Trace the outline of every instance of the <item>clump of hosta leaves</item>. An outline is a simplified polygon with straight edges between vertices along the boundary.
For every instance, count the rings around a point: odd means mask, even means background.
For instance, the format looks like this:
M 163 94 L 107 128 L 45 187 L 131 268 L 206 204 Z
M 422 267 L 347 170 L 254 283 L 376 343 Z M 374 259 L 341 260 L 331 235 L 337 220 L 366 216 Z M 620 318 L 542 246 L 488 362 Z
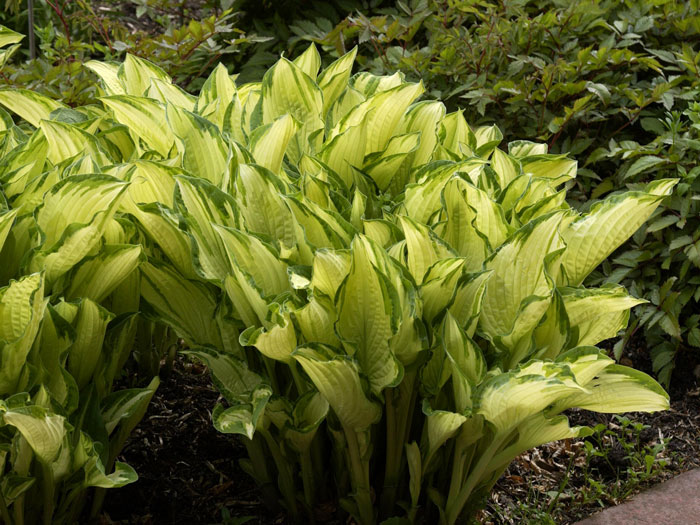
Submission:
M 354 50 L 319 73 L 320 57 L 313 46 L 293 62 L 281 58 L 259 83 L 236 85 L 222 66 L 214 71 L 196 97 L 181 91 L 157 66 L 131 56 L 121 65 L 93 62 L 87 65 L 102 78 L 103 106 L 73 110 L 91 115 L 93 128 L 76 120 L 52 126 L 52 141 L 80 156 L 73 169 L 98 171 L 127 183 L 119 210 L 134 221 L 149 261 L 140 264 L 140 290 L 148 315 L 172 327 L 190 346 L 188 353 L 206 362 L 225 401 L 213 410 L 214 425 L 222 432 L 242 435 L 251 459 L 242 465 L 255 477 L 271 506 L 281 502 L 293 520 L 313 519 L 316 503 L 335 499 L 363 525 L 394 516 L 412 522 L 451 523 L 475 510 L 512 458 L 543 442 L 586 434 L 587 428 L 569 426 L 564 410 L 573 407 L 605 412 L 650 411 L 668 408 L 668 396 L 650 377 L 615 363 L 594 346 L 626 326 L 629 308 L 640 302 L 620 287 L 582 288 L 581 281 L 644 222 L 676 183 L 661 179 L 639 191 L 611 196 L 583 215 L 566 206 L 564 185 L 576 175 L 576 162 L 563 155 L 548 155 L 545 146 L 528 142 L 509 143 L 507 153 L 497 148 L 502 137 L 497 127 L 470 128 L 461 112 L 447 114 L 441 102 L 420 99 L 424 88 L 395 76 L 351 75 Z M 30 119 L 39 99 L 24 93 L 13 109 Z
M 119 487 L 137 480 L 133 468 L 115 460 L 128 436 L 143 415 L 159 382 L 156 376 L 147 387 L 112 391 L 131 352 L 138 327 L 153 323 L 139 319 L 138 265 L 145 260 L 135 226 L 117 211 L 129 184 L 115 177 L 96 173 L 113 160 L 99 142 L 100 118 L 85 108 L 75 111 L 28 91 L 0 91 L 0 102 L 27 120 L 17 126 L 6 111 L 0 110 L 0 519 L 5 525 L 75 523 L 91 496 L 93 514 L 97 514 L 106 488 Z M 22 36 L 0 27 L 0 44 L 16 43 Z

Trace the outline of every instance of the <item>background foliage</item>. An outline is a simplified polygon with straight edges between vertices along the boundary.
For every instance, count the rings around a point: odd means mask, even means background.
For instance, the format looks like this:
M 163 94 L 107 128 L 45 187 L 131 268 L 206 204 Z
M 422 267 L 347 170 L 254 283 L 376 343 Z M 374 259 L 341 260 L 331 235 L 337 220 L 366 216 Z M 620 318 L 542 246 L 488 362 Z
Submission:
M 222 62 L 243 81 L 259 80 L 280 54 L 295 55 L 299 53 L 299 43 L 324 36 L 345 16 L 355 10 L 372 10 L 382 3 L 377 0 L 336 0 L 331 2 L 300 4 L 294 1 L 208 0 L 191 1 L 143 0 L 105 0 L 100 2 L 56 0 L 34 0 L 34 25 L 36 33 L 37 59 L 6 64 L 0 83 L 35 90 L 73 106 L 93 101 L 96 95 L 94 77 L 80 66 L 91 58 L 113 61 L 122 60 L 127 52 L 157 62 L 182 88 L 196 91 L 217 63 Z M 5 0 L 4 12 L 0 13 L 0 23 L 24 34 L 28 32 L 27 2 L 23 0 Z M 28 40 L 24 43 L 20 54 L 29 59 Z M 306 20 L 314 20 L 312 33 L 307 25 Z

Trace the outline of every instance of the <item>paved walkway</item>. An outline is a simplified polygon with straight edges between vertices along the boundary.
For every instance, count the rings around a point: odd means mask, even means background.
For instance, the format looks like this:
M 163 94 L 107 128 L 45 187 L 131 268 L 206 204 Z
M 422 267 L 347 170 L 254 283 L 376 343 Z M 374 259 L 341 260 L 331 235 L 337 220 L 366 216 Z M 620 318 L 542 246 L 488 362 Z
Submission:
M 682 474 L 635 496 L 630 500 L 618 506 L 606 509 L 576 524 L 577 525 L 700 525 L 700 468 Z

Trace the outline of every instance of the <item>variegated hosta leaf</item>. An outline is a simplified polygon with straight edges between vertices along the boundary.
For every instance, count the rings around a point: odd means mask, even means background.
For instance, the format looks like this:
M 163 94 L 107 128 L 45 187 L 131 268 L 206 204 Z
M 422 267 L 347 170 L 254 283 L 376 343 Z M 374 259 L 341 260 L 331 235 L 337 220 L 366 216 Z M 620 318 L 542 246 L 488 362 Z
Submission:
M 225 66 L 220 63 L 214 69 L 203 85 L 196 103 L 195 112 L 218 126 L 220 130 L 224 131 L 224 123 L 227 111 L 230 106 L 234 107 L 237 105 L 240 112 L 240 101 L 235 84 L 229 75 Z
M 403 175 L 401 168 L 417 150 L 421 140 L 421 132 L 414 132 L 395 136 L 391 138 L 382 152 L 368 155 L 362 169 L 376 184 L 379 190 L 383 192 L 394 186 L 401 189 L 406 185 L 407 174 Z
M 357 46 L 350 51 L 335 61 L 322 71 L 318 78 L 318 83 L 323 95 L 323 115 L 325 116 L 347 85 L 349 80 L 352 68 L 357 52 Z
M 239 165 L 239 170 L 235 183 L 237 200 L 249 231 L 261 234 L 273 240 L 283 248 L 291 248 L 295 242 L 294 220 L 292 214 L 281 195 L 285 193 L 284 183 L 271 172 L 259 166 L 247 164 Z
M 423 84 L 415 84 L 405 83 L 389 90 L 378 92 L 356 107 L 344 118 L 340 125 L 341 132 L 364 121 L 367 131 L 364 153 L 366 155 L 383 150 L 393 135 L 404 113 L 411 103 L 424 92 Z
M 434 454 L 444 443 L 455 435 L 459 430 L 463 423 L 467 421 L 468 417 L 462 414 L 439 410 L 432 410 L 428 403 L 424 401 L 423 406 L 423 412 L 426 416 L 426 420 L 428 441 L 428 448 L 424 455 L 424 463 L 427 465 Z
M 293 363 L 292 353 L 297 346 L 297 337 L 289 313 L 285 312 L 276 313 L 277 323 L 266 329 L 262 327 L 258 328 L 251 326 L 241 334 L 240 341 L 241 345 L 246 346 L 253 346 L 259 350 L 263 355 L 271 359 L 282 361 L 288 364 Z
M 366 116 L 365 119 L 352 126 L 348 127 L 341 132 L 330 138 L 323 146 L 319 153 L 319 158 L 339 175 L 346 187 L 352 187 L 355 175 L 354 168 L 361 168 L 364 162 L 365 154 L 363 146 L 366 141 L 367 133 Z
M 525 140 L 519 140 L 508 143 L 508 154 L 516 158 L 521 158 L 536 155 L 542 155 L 547 154 L 548 150 L 547 144 L 530 142 Z
M 147 146 L 158 153 L 163 157 L 167 158 L 176 138 L 166 120 L 166 113 L 164 105 L 156 100 L 138 96 L 128 95 L 112 95 L 100 99 L 106 107 L 112 111 L 117 122 L 126 125 L 134 136 L 144 141 Z
M 363 389 L 357 364 L 331 347 L 316 344 L 299 346 L 293 354 L 294 359 L 299 363 L 310 378 L 318 390 L 322 394 L 344 426 L 353 429 L 366 429 L 381 417 L 381 407 L 369 399 Z
M 468 150 L 473 150 L 476 145 L 475 138 L 464 117 L 462 109 L 457 111 L 447 114 L 440 124 L 438 134 L 440 141 L 439 149 L 441 150 L 438 158 L 446 160 L 461 156 L 459 151 Z
M 170 77 L 159 67 L 151 62 L 128 53 L 125 59 L 118 69 L 117 76 L 124 87 L 126 94 L 137 96 L 143 96 L 150 87 L 152 79 L 156 79 L 168 84 L 171 83 Z
M 320 296 L 314 296 L 306 305 L 294 311 L 294 316 L 298 325 L 305 342 L 310 343 L 321 343 L 330 346 L 339 346 L 340 342 L 334 330 L 334 326 L 337 318 L 337 314 L 331 298 Z
M 421 167 L 416 174 L 417 182 L 406 187 L 404 204 L 408 216 L 415 220 L 424 224 L 432 224 L 442 208 L 442 193 L 447 182 L 457 173 L 465 173 L 471 180 L 471 175 L 480 172 L 484 165 L 484 161 L 480 159 L 468 159 L 457 162 L 449 161 L 436 161 Z
M 496 147 L 491 158 L 491 166 L 497 177 L 500 188 L 504 189 L 517 177 L 521 174 L 522 169 L 518 161 L 511 156 Z
M 36 252 L 31 262 L 31 267 L 36 270 L 45 269 L 47 281 L 51 282 L 67 272 L 94 249 L 112 218 L 129 184 L 115 178 L 102 175 L 77 175 L 64 179 L 55 185 L 45 194 L 42 207 L 36 212 L 37 223 L 44 235 L 44 244 L 41 250 Z
M 102 402 L 101 410 L 107 432 L 110 434 L 116 430 L 120 425 L 127 436 L 144 416 L 149 402 L 159 385 L 160 381 L 158 377 L 154 377 L 147 387 L 143 388 L 126 389 L 115 392 L 105 398 Z
M 113 314 L 89 299 L 85 298 L 81 300 L 75 321 L 74 328 L 76 334 L 75 339 L 69 350 L 67 369 L 74 378 L 80 390 L 89 383 L 99 363 L 102 359 L 103 343 L 108 323 L 114 318 Z
M 198 279 L 199 275 L 195 269 L 191 241 L 189 235 L 178 227 L 178 219 L 173 213 L 163 206 L 155 204 L 138 205 L 131 212 L 137 219 L 147 237 L 159 246 L 168 260 L 172 263 L 179 274 L 188 279 Z
M 484 271 L 474 274 L 468 274 L 461 277 L 457 283 L 454 298 L 449 308 L 449 312 L 466 332 L 469 337 L 473 336 L 476 330 L 478 321 L 481 311 L 481 305 L 488 281 L 493 273 L 490 271 Z
M 288 113 L 277 118 L 268 124 L 258 127 L 251 133 L 249 141 L 249 148 L 257 164 L 260 165 L 279 175 L 282 164 L 289 142 L 294 136 L 299 129 L 299 125 L 295 119 Z
M 216 321 L 217 302 L 214 294 L 204 283 L 188 280 L 162 264 L 145 263 L 140 266 L 142 276 L 141 287 L 142 296 L 151 309 L 156 313 L 160 321 L 170 326 L 182 337 L 188 342 L 210 344 L 217 348 L 222 348 L 223 344 Z
M 396 292 L 388 278 L 371 260 L 372 243 L 363 236 L 357 235 L 352 244 L 350 269 L 338 293 L 336 301 L 338 312 L 338 319 L 336 329 L 350 355 L 355 356 L 362 371 L 368 378 L 373 392 L 378 393 L 387 386 L 394 386 L 401 375 L 400 366 L 389 347 L 389 340 L 397 330 L 397 324 L 400 308 Z
M 308 199 L 291 197 L 284 199 L 304 233 L 304 237 L 310 246 L 316 249 L 329 248 L 344 248 L 349 245 L 356 231 L 352 224 L 348 223 L 340 214 L 327 210 Z
M 631 412 L 638 411 L 651 412 L 668 409 L 670 405 L 668 395 L 659 384 L 646 374 L 625 366 L 611 364 L 584 385 L 590 393 L 575 393 L 563 400 L 558 407 L 564 408 L 575 407 L 598 412 L 611 413 Z
M 568 224 L 560 232 L 567 247 L 562 260 L 563 271 L 559 282 L 573 286 L 577 286 L 611 253 L 634 233 L 653 212 L 665 197 L 670 194 L 678 179 L 663 179 L 652 182 L 641 192 L 629 192 L 612 196 L 593 206 L 588 213 Z
M 570 346 L 570 339 L 572 338 L 570 322 L 562 296 L 559 289 L 554 289 L 551 302 L 541 322 L 534 330 L 534 343 L 537 350 L 534 356 L 539 359 L 554 359 L 564 350 Z
M 194 240 L 194 247 L 193 254 L 195 266 L 201 276 L 206 279 L 219 281 L 229 274 L 230 265 L 226 249 L 220 235 L 215 229 L 215 225 L 238 227 L 240 223 L 240 216 L 237 203 L 230 195 L 218 189 L 205 179 L 190 177 L 176 177 L 177 184 L 176 199 L 179 211 L 185 218 L 188 231 Z
M 120 461 L 116 461 L 114 465 L 114 473 L 106 474 L 103 466 L 98 457 L 92 457 L 86 464 L 84 468 L 86 472 L 84 484 L 87 487 L 114 488 L 119 488 L 131 483 L 136 482 L 138 478 L 136 471 L 129 465 Z
M 315 149 L 309 142 L 311 134 L 323 128 L 322 114 L 323 110 L 323 95 L 321 90 L 311 77 L 299 66 L 282 58 L 263 77 L 261 94 L 262 104 L 262 124 L 268 124 L 284 114 L 289 114 L 299 122 L 300 129 L 292 139 L 288 147 L 288 154 L 291 162 L 297 163 L 302 155 Z
M 254 283 L 262 292 L 266 296 L 274 297 L 290 289 L 287 264 L 280 260 L 279 255 L 274 248 L 254 236 L 242 231 L 215 225 L 215 231 L 219 235 L 230 260 L 230 265 L 235 265 L 252 278 Z
M 268 305 L 261 290 L 254 284 L 249 276 L 235 265 L 231 266 L 231 275 L 227 275 L 223 281 L 223 289 L 227 294 L 233 305 L 234 317 L 243 321 L 244 325 L 249 327 L 256 326 L 267 326 L 270 324 L 267 320 L 268 316 Z
M 105 245 L 98 255 L 81 263 L 69 277 L 70 284 L 65 291 L 65 296 L 69 300 L 84 296 L 100 304 L 129 274 L 138 268 L 139 264 L 146 260 L 141 245 L 123 245 Z
M 444 187 L 443 194 L 445 221 L 443 225 L 437 229 L 441 237 L 461 255 L 466 258 L 467 270 L 475 271 L 481 269 L 484 261 L 492 251 L 498 248 L 505 240 L 509 232 L 502 209 L 484 191 L 480 190 L 461 178 L 453 177 Z
M 220 432 L 242 434 L 251 440 L 272 392 L 271 388 L 263 382 L 262 378 L 248 368 L 245 363 L 230 355 L 208 348 L 198 347 L 185 352 L 196 357 L 206 364 L 210 371 L 212 380 L 228 402 L 229 406 L 225 409 L 221 404 L 217 404 L 211 416 L 215 426 Z
M 189 112 L 193 112 L 196 102 L 196 98 L 187 93 L 178 86 L 155 77 L 151 79 L 151 83 L 149 87 L 146 91 L 146 96 L 159 101 L 164 104 L 171 104 Z
M 113 177 L 101 175 L 80 175 L 65 179 L 57 184 L 44 196 L 43 205 L 36 213 L 36 220 L 44 235 L 44 245 L 50 249 L 60 240 L 65 237 L 65 233 L 70 225 L 94 225 L 97 229 L 102 230 L 115 212 L 120 200 L 127 188 L 128 184 Z
M 312 81 L 316 82 L 318 73 L 321 66 L 321 58 L 315 45 L 313 43 L 292 62 L 297 66 L 312 79 Z
M 569 180 L 575 178 L 577 169 L 577 162 L 564 155 L 532 155 L 534 156 L 520 157 L 520 162 L 523 174 L 527 175 L 534 179 L 539 178 L 544 178 L 550 180 L 551 189 Z
M 494 375 L 485 381 L 480 388 L 477 397 L 478 413 L 491 423 L 498 435 L 505 436 L 512 430 L 528 419 L 540 413 L 547 407 L 574 394 L 587 395 L 588 391 L 578 383 L 569 370 L 559 364 L 533 361 L 513 371 Z
M 18 210 L 9 210 L 4 212 L 0 213 L 0 253 L 9 234 L 16 217 L 18 213 Z
M 17 114 L 35 127 L 39 127 L 41 120 L 49 120 L 52 112 L 58 109 L 67 107 L 63 104 L 33 91 L 23 89 L 13 88 L 9 89 L 0 90 L 0 103 L 11 111 Z
M 480 324 L 483 331 L 493 338 L 499 338 L 504 346 L 511 349 L 537 325 L 549 306 L 551 299 L 553 284 L 547 274 L 553 270 L 546 267 L 546 256 L 561 250 L 563 245 L 558 233 L 559 225 L 563 218 L 563 213 L 555 213 L 528 224 L 513 235 L 485 264 L 486 268 L 493 271 L 486 289 L 482 305 Z
M 181 156 L 183 168 L 192 173 L 209 181 L 217 187 L 225 187 L 228 182 L 228 146 L 217 126 L 196 114 L 172 104 L 166 104 L 166 119 L 176 138 L 176 143 Z
M 443 348 L 453 367 L 452 378 L 457 411 L 464 412 L 472 406 L 471 394 L 473 389 L 481 382 L 487 371 L 487 366 L 481 350 L 459 325 L 453 316 L 448 313 L 444 318 L 441 336 Z
M 173 206 L 173 198 L 176 181 L 175 177 L 182 174 L 181 170 L 154 161 L 138 160 L 115 168 L 108 173 L 120 179 L 129 181 L 129 186 L 126 197 L 121 204 L 124 211 L 132 214 L 138 212 L 135 208 L 139 204 L 160 204 L 171 207 Z
M 538 413 L 522 422 L 517 428 L 518 436 L 517 440 L 496 454 L 491 461 L 488 467 L 489 471 L 500 471 L 518 456 L 529 449 L 554 441 L 565 439 L 589 436 L 593 431 L 588 427 L 578 426 L 570 428 L 568 418 L 562 415 L 549 418 L 542 413 Z
M 74 125 L 56 121 L 42 120 L 39 125 L 47 139 L 49 147 L 48 150 L 48 157 L 51 162 L 58 164 L 63 161 L 85 153 L 90 156 L 92 160 L 101 166 L 110 164 L 110 159 L 104 151 L 95 137 L 91 134 Z
M 66 420 L 63 416 L 52 413 L 45 408 L 40 406 L 33 405 L 12 409 L 0 414 L 5 424 L 15 427 L 29 444 L 39 461 L 45 465 L 51 464 L 57 457 L 61 450 L 67 430 L 66 425 Z
M 308 451 L 311 446 L 312 441 L 321 423 L 324 421 L 329 409 L 329 402 L 318 392 L 314 392 L 310 391 L 300 397 L 295 404 L 285 428 L 284 433 L 285 438 L 291 443 L 294 449 L 300 452 Z
M 24 386 L 18 384 L 21 375 L 24 371 L 25 362 L 39 329 L 46 303 L 44 299 L 44 275 L 36 272 L 17 281 L 12 281 L 9 286 L 0 289 L 0 394 L 8 394 L 16 392 L 15 388 Z
M 399 223 L 404 233 L 406 243 L 407 259 L 407 266 L 416 283 L 422 284 L 430 268 L 439 261 L 455 255 L 450 248 L 437 237 L 431 229 L 408 218 L 401 216 L 399 219 Z
M 613 337 L 627 325 L 631 308 L 646 301 L 629 296 L 623 287 L 617 286 L 608 286 L 601 288 L 585 289 L 564 287 L 558 289 L 562 296 L 571 331 L 573 330 L 571 346 L 579 346 L 594 345 L 606 339 Z
M 8 45 L 17 43 L 21 41 L 25 36 L 12 30 L 4 26 L 0 25 L 0 47 L 4 47 Z

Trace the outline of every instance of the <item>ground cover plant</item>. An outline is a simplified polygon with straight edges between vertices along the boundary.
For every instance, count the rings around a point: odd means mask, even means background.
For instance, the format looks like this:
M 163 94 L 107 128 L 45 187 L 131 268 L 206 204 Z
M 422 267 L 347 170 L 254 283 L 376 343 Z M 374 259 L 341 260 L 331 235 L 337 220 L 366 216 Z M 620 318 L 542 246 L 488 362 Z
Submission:
M 581 210 L 609 192 L 635 188 L 658 177 L 670 176 L 683 178 L 677 197 L 668 200 L 658 214 L 661 221 L 641 232 L 614 257 L 603 279 L 596 274 L 588 284 L 619 282 L 651 302 L 636 312 L 625 339 L 615 351 L 618 359 L 630 338 L 643 328 L 660 379 L 668 385 L 678 352 L 698 356 L 697 256 L 697 210 L 693 196 L 697 194 L 697 129 L 692 127 L 691 105 L 698 99 L 700 18 L 698 2 L 609 1 L 597 0 L 582 2 L 452 2 L 415 0 L 395 7 L 354 13 L 321 40 L 326 50 L 342 53 L 347 46 L 360 45 L 358 61 L 372 74 L 389 74 L 400 70 L 413 80 L 421 79 L 433 95 L 444 100 L 450 108 L 467 107 L 475 124 L 499 122 L 507 141 L 531 137 L 548 142 L 551 152 L 570 152 L 586 160 L 567 199 Z
M 55 171 L 59 187 L 71 186 L 109 213 L 97 213 L 100 224 L 114 217 L 104 235 L 121 240 L 122 231 L 136 236 L 147 260 L 137 267 L 142 309 L 153 319 L 171 326 L 190 348 L 186 352 L 206 363 L 226 402 L 214 408 L 213 422 L 220 431 L 242 435 L 251 459 L 246 468 L 254 475 L 271 506 L 281 501 L 292 520 L 312 516 L 319 490 L 341 500 L 344 509 L 363 524 L 390 517 L 451 523 L 476 509 L 509 462 L 522 451 L 541 443 L 587 433 L 586 427 L 570 427 L 561 412 L 572 406 L 605 412 L 665 409 L 667 394 L 648 376 L 617 364 L 592 345 L 615 334 L 628 320 L 628 309 L 639 302 L 620 287 L 582 288 L 583 279 L 646 220 L 676 184 L 674 179 L 657 180 L 639 191 L 616 194 L 582 215 L 566 205 L 562 185 L 576 175 L 576 163 L 565 156 L 546 154 L 546 146 L 522 141 L 509 144 L 508 154 L 497 148 L 502 136 L 496 127 L 469 128 L 461 112 L 447 113 L 439 101 L 419 100 L 423 85 L 405 82 L 401 76 L 351 75 L 353 51 L 319 73 L 320 57 L 313 46 L 293 62 L 281 58 L 259 83 L 236 85 L 223 67 L 216 68 L 196 98 L 179 89 L 159 67 L 131 55 L 119 66 L 97 62 L 86 64 L 102 78 L 101 104 L 70 110 L 32 92 L 6 90 L 0 100 L 35 128 L 16 148 L 24 152 L 36 141 L 46 141 L 48 161 L 67 168 Z M 91 188 L 118 187 L 123 197 L 117 202 L 89 197 Z M 29 168 L 11 176 L 29 183 Z

